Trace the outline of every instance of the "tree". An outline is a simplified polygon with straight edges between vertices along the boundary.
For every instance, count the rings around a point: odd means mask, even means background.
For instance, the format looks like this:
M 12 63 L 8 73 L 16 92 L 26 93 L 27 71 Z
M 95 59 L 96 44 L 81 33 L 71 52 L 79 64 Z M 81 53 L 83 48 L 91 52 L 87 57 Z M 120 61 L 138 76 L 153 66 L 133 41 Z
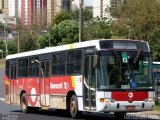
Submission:
M 17 53 L 17 45 L 15 41 L 9 41 L 7 42 L 8 50 L 8 54 L 13 54 Z M 6 56 L 6 45 L 4 41 L 2 40 L 0 40 L 0 50 L 4 51 L 3 52 L 3 55 Z M 1 55 L 1 54 L 0 53 L 0 55 Z
M 33 33 L 27 32 L 29 33 L 23 33 L 20 38 L 21 38 L 20 41 L 20 48 L 21 52 L 30 51 L 31 50 L 35 50 L 39 48 L 39 46 L 37 40 L 37 36 Z
M 152 55 L 154 59 L 154 60 L 158 60 L 159 62 L 160 58 L 160 39 L 159 41 L 160 37 L 160 26 L 158 27 L 157 28 L 153 35 L 152 39 L 153 39 L 150 43 L 151 50 L 153 51 L 152 54 Z
M 5 48 L 5 42 L 2 40 L 0 40 L 0 50 L 2 50 L 4 56 L 6 55 L 4 55 L 6 51 Z M 1 54 L 2 55 L 0 52 L 0 58 L 2 58 Z
M 79 14 L 79 10 L 76 10 L 71 12 L 67 11 L 62 11 L 55 16 L 52 20 L 52 22 L 50 28 L 50 35 L 51 43 L 52 45 L 63 44 L 75 42 L 79 41 L 78 40 L 78 28 Z M 86 9 L 82 11 L 83 27 L 84 29 L 85 24 L 91 20 L 92 18 L 92 12 Z M 68 27 L 63 26 L 63 25 L 67 25 Z M 65 21 L 68 20 L 68 23 Z M 76 30 L 71 30 L 71 29 L 75 29 Z M 70 25 L 71 27 L 71 28 L 69 27 Z M 66 36 L 63 35 L 67 34 L 66 35 Z M 62 32 L 61 30 L 62 28 Z
M 63 41 L 62 40 L 59 33 L 59 29 L 58 25 L 53 25 L 55 26 L 51 27 L 49 32 L 50 34 L 51 45 L 56 46 L 59 42 Z M 59 22 L 59 24 L 60 24 L 60 23 Z
M 93 13 L 87 9 L 83 9 L 85 10 L 82 10 L 82 21 L 84 22 L 92 20 L 93 16 Z M 79 19 L 79 9 L 75 10 L 71 13 L 72 18 L 76 20 L 78 23 Z
M 97 21 L 92 21 L 85 29 L 84 31 L 85 35 L 84 33 L 84 37 L 86 40 L 95 39 L 102 39 L 102 38 L 106 39 L 110 39 L 112 36 L 111 27 L 108 21 L 107 23 L 105 20 L 95 20 Z
M 49 46 L 49 35 L 47 34 L 43 34 L 45 35 L 41 35 L 38 39 L 38 42 L 40 46 L 40 48 L 50 47 Z
M 128 31 L 127 26 L 129 26 L 131 31 L 131 35 L 133 39 L 138 39 L 143 40 L 141 39 L 148 41 L 149 43 L 152 39 L 153 33 L 154 33 L 158 23 L 160 22 L 160 11 L 159 13 L 160 8 L 158 2 L 155 0 L 125 0 L 124 4 L 122 9 L 120 9 L 120 14 L 116 21 L 114 23 L 114 27 L 117 35 L 120 36 L 126 36 L 126 39 L 128 35 Z
M 125 0 L 117 16 L 116 20 L 113 24 L 113 28 L 114 34 L 115 36 L 120 37 L 125 36 L 123 37 L 128 38 L 129 28 L 130 30 L 132 40 L 133 39 L 144 40 L 148 42 L 149 42 L 150 45 L 152 45 L 151 48 L 155 48 L 153 46 L 156 40 L 158 42 L 155 37 L 155 36 L 159 37 L 160 36 L 158 32 L 156 32 L 160 30 L 156 29 L 160 26 L 160 3 L 156 0 Z M 152 49 L 154 59 L 156 59 L 156 57 L 159 53 L 156 52 L 155 49 Z M 156 44 L 157 48 L 159 47 Z M 128 29 L 127 27 L 128 25 Z
M 9 41 L 7 42 L 8 48 L 8 54 L 16 54 L 17 52 L 17 44 L 15 40 L 11 40 L 13 41 Z
M 63 44 L 67 44 L 71 43 L 76 42 L 78 41 L 77 36 L 78 32 L 79 34 L 78 30 L 79 30 L 77 22 L 76 22 L 73 20 L 66 20 L 62 21 L 62 22 L 58 24 L 59 34 L 59 35 L 62 40 L 61 44 L 62 43 Z
M 65 11 L 63 10 L 55 16 L 52 20 L 51 24 L 52 28 L 56 23 L 56 25 L 65 20 L 69 20 L 73 18 L 71 16 L 69 12 L 70 11 Z

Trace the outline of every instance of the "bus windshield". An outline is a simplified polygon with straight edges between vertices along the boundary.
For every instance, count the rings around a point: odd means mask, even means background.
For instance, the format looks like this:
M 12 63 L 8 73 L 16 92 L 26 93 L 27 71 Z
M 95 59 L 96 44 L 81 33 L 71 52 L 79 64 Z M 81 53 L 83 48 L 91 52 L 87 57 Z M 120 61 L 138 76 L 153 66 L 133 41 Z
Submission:
M 151 65 L 151 57 L 149 52 L 143 52 L 139 50 L 137 51 L 118 51 L 113 50 L 109 51 L 101 51 L 99 52 L 100 60 L 100 64 L 98 70 L 97 88 L 100 89 L 153 89 L 152 81 L 152 77 L 151 72 L 152 72 Z M 147 63 L 148 65 L 145 64 Z

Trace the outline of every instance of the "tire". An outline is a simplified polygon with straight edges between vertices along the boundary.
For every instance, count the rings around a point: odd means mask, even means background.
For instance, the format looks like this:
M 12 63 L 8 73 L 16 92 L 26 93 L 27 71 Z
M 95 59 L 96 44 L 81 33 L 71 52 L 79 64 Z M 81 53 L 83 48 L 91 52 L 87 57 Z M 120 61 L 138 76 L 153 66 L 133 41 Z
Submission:
M 21 97 L 20 104 L 21 108 L 23 113 L 29 113 L 30 111 L 30 107 L 28 105 L 28 98 L 26 94 L 27 93 L 23 93 Z
M 126 112 L 115 112 L 114 114 L 117 119 L 124 120 L 126 115 Z
M 70 99 L 70 111 L 71 117 L 75 119 L 79 117 L 80 116 L 82 112 L 81 113 L 78 109 L 78 101 L 76 95 L 72 95 Z

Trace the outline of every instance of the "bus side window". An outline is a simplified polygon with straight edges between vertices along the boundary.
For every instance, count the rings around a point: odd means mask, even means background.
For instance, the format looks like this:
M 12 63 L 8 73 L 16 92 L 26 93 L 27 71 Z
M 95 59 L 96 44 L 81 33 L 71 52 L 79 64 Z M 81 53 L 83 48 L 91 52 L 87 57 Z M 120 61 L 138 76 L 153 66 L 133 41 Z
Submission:
M 66 53 L 64 52 L 65 53 L 61 53 L 53 54 L 52 59 L 52 75 L 65 75 L 65 71 L 66 59 Z
M 39 77 L 39 63 L 38 63 L 34 60 L 39 60 L 39 57 L 35 56 L 37 57 L 30 57 L 29 60 L 29 64 L 28 71 L 29 69 L 28 74 L 28 76 L 31 77 Z
M 9 79 L 10 77 L 9 78 L 10 69 L 10 61 L 8 59 L 6 62 L 6 71 L 5 69 L 6 75 Z
M 75 74 L 80 74 L 81 72 L 81 68 L 82 54 L 82 50 L 75 50 L 77 51 L 72 51 L 68 52 L 67 57 L 67 73 L 68 75 Z
M 18 77 L 27 77 L 28 61 L 28 58 L 22 58 L 24 59 L 19 59 L 18 62 Z

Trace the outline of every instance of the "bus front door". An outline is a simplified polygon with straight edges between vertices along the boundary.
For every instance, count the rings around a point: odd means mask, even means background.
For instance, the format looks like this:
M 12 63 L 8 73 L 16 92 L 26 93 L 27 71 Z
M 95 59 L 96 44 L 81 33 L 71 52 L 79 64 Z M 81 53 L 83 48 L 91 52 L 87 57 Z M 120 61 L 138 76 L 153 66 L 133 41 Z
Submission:
M 17 64 L 12 64 L 11 66 L 11 70 L 10 79 L 11 77 L 10 84 L 10 103 L 14 104 L 15 102 L 16 104 L 16 84 L 17 70 Z
M 92 55 L 86 55 L 84 59 L 85 63 L 84 64 L 84 89 L 83 93 L 84 95 L 84 109 L 91 110 L 95 110 L 96 108 L 96 101 L 95 96 L 96 92 L 95 88 L 96 86 L 96 79 L 95 68 L 93 66 L 94 56 Z
M 41 71 L 40 86 L 40 97 L 41 95 L 40 100 L 41 106 L 45 107 L 46 105 L 46 107 L 50 105 L 50 101 L 49 97 L 50 89 L 49 90 L 50 86 L 49 88 L 50 82 L 50 61 L 48 60 L 44 61 L 42 61 L 40 62 L 41 68 L 40 67 Z

